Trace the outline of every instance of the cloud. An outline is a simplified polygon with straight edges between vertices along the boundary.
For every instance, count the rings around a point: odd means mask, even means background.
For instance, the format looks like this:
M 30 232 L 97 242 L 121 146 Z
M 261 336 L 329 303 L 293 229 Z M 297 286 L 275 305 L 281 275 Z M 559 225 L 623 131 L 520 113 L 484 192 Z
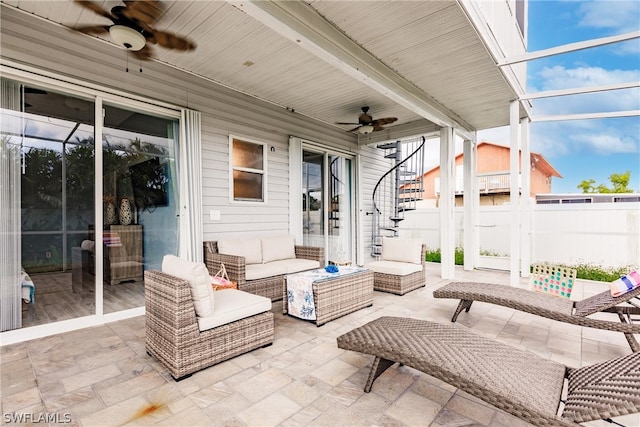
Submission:
M 629 1 L 615 0 L 617 1 L 592 1 L 580 3 L 577 12 L 579 20 L 578 25 L 584 27 L 615 30 L 611 33 L 613 34 L 630 32 L 639 29 L 640 4 L 637 0 Z
M 637 153 L 639 152 L 638 141 L 634 141 L 630 138 L 623 135 L 617 135 L 606 133 L 596 133 L 592 134 L 575 134 L 570 137 L 576 147 L 580 143 L 581 144 L 585 145 L 584 150 L 597 154 L 606 155 L 614 154 Z
M 549 90 L 597 86 L 637 81 L 639 77 L 639 70 L 609 70 L 599 67 L 588 67 L 566 68 L 562 66 L 554 66 L 552 67 L 545 67 L 538 73 L 538 77 L 543 78 L 543 85 L 542 90 Z
M 637 0 L 629 1 L 616 0 L 614 1 L 593 1 L 581 2 L 577 10 L 578 20 L 578 26 L 585 28 L 593 28 L 607 31 L 608 35 L 614 35 L 628 33 L 639 29 L 640 4 Z M 632 40 L 615 44 L 612 48 L 612 53 L 623 56 L 632 55 L 636 55 L 640 53 L 640 40 L 634 39 Z
M 535 115 L 570 114 L 593 112 L 602 112 L 636 110 L 640 109 L 640 89 L 635 88 L 620 90 L 533 100 L 533 111 Z M 588 67 L 566 68 L 562 66 L 543 67 L 534 77 L 540 82 L 542 91 L 574 88 L 593 87 L 637 81 L 640 79 L 640 70 L 609 70 L 599 67 Z
M 531 151 L 539 153 L 549 159 L 586 154 L 596 154 L 602 156 L 617 154 L 640 154 L 640 121 L 636 118 L 620 118 L 616 119 L 605 119 L 532 123 L 530 127 L 530 139 Z M 501 145 L 510 146 L 510 126 L 478 131 L 478 141 L 487 141 Z

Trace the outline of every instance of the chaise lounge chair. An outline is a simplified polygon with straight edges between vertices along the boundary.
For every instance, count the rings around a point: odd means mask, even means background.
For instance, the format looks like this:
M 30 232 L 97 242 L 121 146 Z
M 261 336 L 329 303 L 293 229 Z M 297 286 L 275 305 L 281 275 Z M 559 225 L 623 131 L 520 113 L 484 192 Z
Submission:
M 575 426 L 580 423 L 640 412 L 640 353 L 634 353 L 594 365 L 575 369 L 475 333 L 459 325 L 442 324 L 416 319 L 396 317 L 382 317 L 337 337 L 338 348 L 374 355 L 375 357 L 364 391 L 369 393 L 375 379 L 396 362 L 422 371 L 534 425 L 557 426 Z M 559 412 L 565 377 L 568 381 L 567 394 L 563 409 Z
M 577 325 L 625 333 L 624 334 L 633 352 L 640 352 L 640 345 L 632 334 L 640 334 L 640 323 L 632 324 L 631 316 L 640 315 L 640 305 L 630 302 L 634 298 L 640 296 L 640 287 L 617 297 L 612 297 L 609 290 L 579 301 L 575 301 L 525 289 L 502 285 L 467 282 L 452 282 L 434 291 L 432 295 L 436 298 L 444 298 L 461 299 L 451 321 L 455 322 L 459 314 L 464 310 L 468 312 L 474 301 L 486 302 L 511 308 L 559 321 Z M 595 313 L 617 313 L 620 322 L 605 320 L 589 317 Z

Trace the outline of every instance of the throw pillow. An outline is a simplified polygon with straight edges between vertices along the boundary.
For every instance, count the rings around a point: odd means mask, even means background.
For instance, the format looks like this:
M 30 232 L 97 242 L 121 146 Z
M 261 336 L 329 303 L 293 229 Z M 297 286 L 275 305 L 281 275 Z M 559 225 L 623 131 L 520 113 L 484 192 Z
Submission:
M 162 268 L 162 272 L 176 277 L 185 280 L 189 281 L 193 301 L 197 317 L 204 317 L 213 314 L 214 306 L 214 293 L 212 287 L 211 277 L 204 263 L 193 262 L 171 255 L 165 255 L 163 259 Z
M 418 238 L 396 238 L 384 237 L 382 245 L 382 260 L 389 261 L 404 262 L 418 264 L 422 263 L 421 257 L 422 249 L 422 240 Z
M 263 237 L 261 240 L 263 259 L 263 263 L 280 260 L 291 259 L 296 258 L 294 237 L 290 234 L 285 236 L 269 237 Z
M 259 264 L 263 263 L 262 256 L 261 242 L 259 238 L 248 238 L 246 239 L 225 239 L 217 241 L 218 251 L 221 254 L 231 255 L 245 257 L 245 264 Z

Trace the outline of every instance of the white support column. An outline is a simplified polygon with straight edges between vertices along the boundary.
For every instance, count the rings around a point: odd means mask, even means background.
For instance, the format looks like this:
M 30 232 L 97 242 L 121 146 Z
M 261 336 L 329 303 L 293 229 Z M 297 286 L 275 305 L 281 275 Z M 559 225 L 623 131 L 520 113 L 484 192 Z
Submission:
M 441 277 L 444 279 L 453 279 L 455 275 L 455 214 L 454 210 L 455 206 L 455 150 L 454 129 L 450 127 L 441 128 L 440 137 L 440 203 L 439 207 L 440 213 L 440 239 L 441 261 Z
M 479 193 L 477 175 L 477 146 L 476 141 L 468 140 L 464 140 L 463 149 L 464 190 L 463 194 L 464 214 L 464 270 L 472 270 L 478 265 L 479 257 L 479 228 L 476 226 L 479 222 Z
M 520 121 L 522 151 L 521 160 L 522 182 L 522 206 L 521 245 L 521 258 L 520 269 L 522 277 L 530 277 L 531 253 L 532 215 L 533 201 L 531 197 L 531 173 L 532 167 L 529 134 L 529 119 L 525 118 Z
M 519 103 L 517 100 L 510 103 L 510 206 L 511 210 L 510 247 L 510 282 L 511 286 L 518 286 L 520 278 L 520 213 L 519 202 L 520 198 L 519 177 L 520 164 L 519 157 Z

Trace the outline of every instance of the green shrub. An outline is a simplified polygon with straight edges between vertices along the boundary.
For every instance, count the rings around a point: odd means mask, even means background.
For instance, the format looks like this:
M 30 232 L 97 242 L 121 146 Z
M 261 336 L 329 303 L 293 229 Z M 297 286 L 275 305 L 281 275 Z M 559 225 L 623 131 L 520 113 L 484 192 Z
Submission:
M 580 279 L 596 281 L 609 282 L 616 280 L 630 271 L 639 267 L 635 266 L 627 266 L 615 268 L 604 268 L 600 266 L 583 263 L 572 265 L 560 264 L 563 267 L 576 269 L 576 277 Z M 440 249 L 427 249 L 425 259 L 425 261 L 430 262 L 441 263 L 441 256 Z M 464 265 L 464 253 L 462 248 L 455 248 L 455 265 Z M 481 251 L 481 255 L 499 256 L 495 254 L 491 254 L 487 251 Z
M 430 262 L 441 263 L 441 256 L 440 249 L 430 250 L 432 249 L 427 249 L 425 257 L 425 262 Z M 455 265 L 464 265 L 464 251 L 460 248 L 456 248 L 454 257 L 455 259 Z

